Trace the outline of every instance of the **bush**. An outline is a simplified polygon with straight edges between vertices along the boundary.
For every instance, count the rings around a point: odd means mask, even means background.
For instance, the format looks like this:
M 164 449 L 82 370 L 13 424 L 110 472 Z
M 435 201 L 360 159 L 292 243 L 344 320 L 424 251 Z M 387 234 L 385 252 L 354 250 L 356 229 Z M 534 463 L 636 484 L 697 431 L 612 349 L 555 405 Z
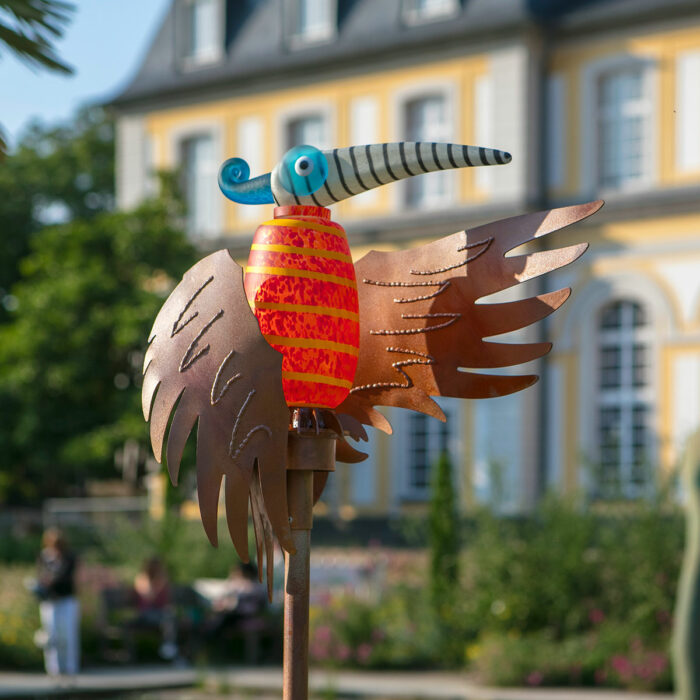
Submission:
M 411 585 L 393 585 L 376 600 L 368 603 L 346 595 L 313 610 L 311 659 L 324 665 L 399 668 L 466 666 L 478 672 L 485 683 L 501 685 L 608 685 L 625 688 L 668 689 L 671 683 L 668 653 L 674 599 L 682 551 L 683 522 L 679 511 L 667 512 L 653 504 L 627 505 L 623 511 L 601 514 L 582 510 L 573 502 L 549 497 L 532 516 L 514 519 L 498 518 L 486 512 L 478 515 L 460 563 L 461 577 L 457 596 L 450 604 L 448 617 L 434 615 L 427 567 L 412 572 Z
M 508 635 L 486 636 L 482 643 L 469 646 L 468 651 L 480 676 L 487 682 L 495 685 L 510 686 L 526 685 L 537 686 L 594 685 L 653 691 L 671 689 L 671 677 L 669 657 L 666 648 L 648 647 L 628 627 L 608 624 L 597 630 L 559 640 L 548 630 L 521 636 L 514 632 Z
M 24 587 L 23 581 L 34 574 L 34 569 L 26 566 L 7 566 L 2 568 L 0 579 L 0 667 L 14 670 L 40 668 L 42 661 L 42 655 L 40 650 L 33 642 L 34 633 L 39 627 L 38 603 Z
M 7 564 L 29 564 L 35 562 L 41 547 L 41 536 L 40 532 L 16 534 L 8 530 L 6 531 L 0 531 L 0 562 Z
M 324 602 L 323 606 L 313 606 L 311 612 L 311 633 L 310 656 L 312 663 L 329 667 L 398 668 L 425 668 L 440 665 L 439 650 L 436 646 L 436 629 L 429 598 L 424 589 L 397 587 L 388 591 L 377 601 L 363 601 L 349 595 L 344 595 Z

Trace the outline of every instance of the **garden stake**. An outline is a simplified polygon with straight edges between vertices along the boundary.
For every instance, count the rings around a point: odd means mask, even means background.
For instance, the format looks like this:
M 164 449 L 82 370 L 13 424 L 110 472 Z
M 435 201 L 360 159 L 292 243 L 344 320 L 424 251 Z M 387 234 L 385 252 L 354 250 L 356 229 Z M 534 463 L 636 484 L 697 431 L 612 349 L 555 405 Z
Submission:
M 296 553 L 285 555 L 284 629 L 283 664 L 283 700 L 305 700 L 308 695 L 309 607 L 310 583 L 310 538 L 312 526 L 312 511 L 314 503 L 314 473 L 326 473 L 334 469 L 335 457 L 335 433 L 325 430 L 316 434 L 312 432 L 302 434 L 291 432 L 289 437 L 287 471 L 287 490 L 290 526 Z
M 682 471 L 684 491 L 689 497 L 685 505 L 686 515 L 686 539 L 678 589 L 673 634 L 674 677 L 676 692 L 680 700 L 697 700 L 700 696 L 700 443 L 700 431 L 696 431 L 688 441 L 685 452 Z
M 509 164 L 511 156 L 503 151 L 455 144 L 401 142 L 321 151 L 311 146 L 293 147 L 270 173 L 251 179 L 248 164 L 236 157 L 224 162 L 218 180 L 224 195 L 241 204 L 275 204 L 274 217 L 256 229 L 245 273 L 224 249 L 210 255 L 189 269 L 156 318 L 145 357 L 142 401 L 156 460 L 161 461 L 164 449 L 171 480 L 176 483 L 183 450 L 192 428 L 197 424 L 197 489 L 202 521 L 209 539 L 216 545 L 219 496 L 223 484 L 228 530 L 239 556 L 248 562 L 248 513 L 252 515 L 260 576 L 266 558 L 268 595 L 272 597 L 274 536 L 286 553 L 285 576 L 284 698 L 302 700 L 308 695 L 309 553 L 313 503 L 319 498 L 335 460 L 357 463 L 367 457 L 347 443 L 346 437 L 366 440 L 365 424 L 391 433 L 390 423 L 375 406 L 399 406 L 446 420 L 434 397 L 485 398 L 513 393 L 534 384 L 536 375 L 496 375 L 459 368 L 489 369 L 529 362 L 549 352 L 550 343 L 497 343 L 483 339 L 521 329 L 549 315 L 563 304 L 571 290 L 563 289 L 507 303 L 477 303 L 480 299 L 570 263 L 586 251 L 586 244 L 517 255 L 506 255 L 526 243 L 590 216 L 602 206 L 601 201 L 513 217 L 460 232 L 406 251 L 370 252 L 354 265 L 344 228 L 331 220 L 328 206 L 377 186 L 423 173 L 481 165 Z

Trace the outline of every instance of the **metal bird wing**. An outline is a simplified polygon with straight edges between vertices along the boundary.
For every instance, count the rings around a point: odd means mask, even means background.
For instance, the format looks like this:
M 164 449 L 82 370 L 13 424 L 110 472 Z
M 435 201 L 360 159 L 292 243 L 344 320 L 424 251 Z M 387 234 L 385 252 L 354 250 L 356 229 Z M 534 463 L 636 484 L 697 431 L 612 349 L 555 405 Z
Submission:
M 176 483 L 184 446 L 193 427 L 198 422 L 196 461 L 198 496 L 203 525 L 212 544 L 217 545 L 217 520 L 219 496 L 223 477 L 228 528 L 236 550 L 244 561 L 248 560 L 248 506 L 250 502 L 257 543 L 258 561 L 261 566 L 263 542 L 267 556 L 268 589 L 272 581 L 273 532 L 286 550 L 293 551 L 287 511 L 285 466 L 289 413 L 283 394 L 281 374 L 282 356 L 265 342 L 244 292 L 242 270 L 224 249 L 208 256 L 191 268 L 164 304 L 155 321 L 145 358 L 142 397 L 144 416 L 150 423 L 150 434 L 155 457 L 160 463 L 164 446 L 171 480 Z
M 346 414 L 364 423 L 391 432 L 390 424 L 373 406 L 399 406 L 444 419 L 444 414 L 431 396 L 483 398 L 505 395 L 522 389 L 537 381 L 534 375 L 495 375 L 478 371 L 525 363 L 549 352 L 550 343 L 498 343 L 484 339 L 523 328 L 549 315 L 568 299 L 570 288 L 506 303 L 476 303 L 479 299 L 569 264 L 587 249 L 587 244 L 506 257 L 507 253 L 521 245 L 590 216 L 602 206 L 602 201 L 512 217 L 448 236 L 418 248 L 395 252 L 370 252 L 356 263 L 360 308 L 360 350 L 358 368 L 349 397 L 337 408 L 338 414 Z

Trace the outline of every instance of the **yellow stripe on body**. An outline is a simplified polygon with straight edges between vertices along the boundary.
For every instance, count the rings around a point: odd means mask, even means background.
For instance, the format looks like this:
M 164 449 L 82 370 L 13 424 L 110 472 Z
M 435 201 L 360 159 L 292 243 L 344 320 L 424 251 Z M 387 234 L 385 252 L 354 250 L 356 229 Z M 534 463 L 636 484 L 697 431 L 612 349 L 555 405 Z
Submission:
M 311 313 L 321 315 L 344 318 L 353 321 L 359 322 L 359 314 L 348 310 L 339 308 L 276 302 L 257 302 L 253 300 L 249 300 L 249 304 L 252 309 L 259 309 L 305 313 Z
M 332 377 L 309 373 L 282 371 L 282 378 L 284 379 L 320 383 L 350 389 L 352 386 L 352 382 Z
M 263 226 L 282 227 L 303 228 L 335 235 L 343 238 L 347 238 L 344 230 L 318 224 L 314 222 L 294 219 L 274 219 L 263 223 Z
M 293 338 L 282 336 L 263 334 L 268 343 L 286 346 L 313 349 L 322 349 L 346 353 L 355 356 L 359 356 L 359 349 L 351 345 L 328 340 L 308 338 Z
M 270 244 L 265 244 L 253 243 L 250 250 L 297 254 L 326 258 L 346 262 L 352 264 L 352 260 L 351 256 L 338 252 L 319 249 L 298 247 L 286 245 Z
M 250 266 L 245 269 L 246 274 L 266 274 L 278 276 L 288 276 L 305 278 L 334 283 L 357 289 L 355 279 L 350 279 L 334 275 L 293 268 L 270 267 L 264 266 Z

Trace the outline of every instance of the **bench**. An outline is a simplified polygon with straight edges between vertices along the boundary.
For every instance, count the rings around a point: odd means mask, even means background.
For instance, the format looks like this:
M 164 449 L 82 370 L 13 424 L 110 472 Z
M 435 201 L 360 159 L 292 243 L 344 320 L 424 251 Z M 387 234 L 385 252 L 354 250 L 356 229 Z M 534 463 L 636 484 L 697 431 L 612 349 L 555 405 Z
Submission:
M 136 659 L 138 637 L 147 634 L 156 639 L 159 645 L 162 640 L 162 623 L 158 619 L 150 621 L 146 618 L 139 618 L 133 589 L 125 585 L 105 588 L 101 591 L 97 617 L 101 656 L 106 660 L 128 663 Z M 202 600 L 190 586 L 177 585 L 172 587 L 172 608 L 173 621 L 180 654 L 189 656 L 195 647 L 204 622 L 205 610 Z

